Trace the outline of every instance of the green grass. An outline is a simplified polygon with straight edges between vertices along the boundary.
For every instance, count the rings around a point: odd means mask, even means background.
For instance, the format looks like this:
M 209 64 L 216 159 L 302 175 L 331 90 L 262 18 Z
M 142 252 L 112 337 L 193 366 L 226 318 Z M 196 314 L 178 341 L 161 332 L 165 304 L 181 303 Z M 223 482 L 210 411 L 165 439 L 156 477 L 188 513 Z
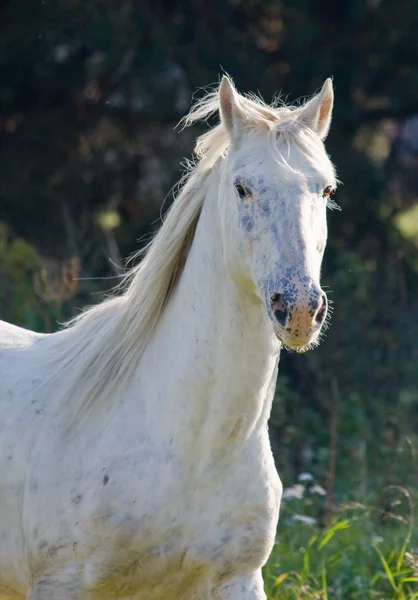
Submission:
M 412 504 L 408 496 L 405 510 L 405 502 L 399 501 L 399 505 L 403 505 L 404 516 L 400 506 L 398 513 L 384 514 L 379 510 L 357 505 L 341 509 L 329 526 L 321 528 L 317 525 L 310 525 L 293 519 L 292 510 L 285 504 L 283 508 L 283 517 L 279 523 L 278 536 L 272 555 L 264 570 L 266 590 L 269 600 L 418 600 L 418 549 L 415 545 L 417 537 L 414 527 Z M 306 499 L 296 502 L 301 509 Z

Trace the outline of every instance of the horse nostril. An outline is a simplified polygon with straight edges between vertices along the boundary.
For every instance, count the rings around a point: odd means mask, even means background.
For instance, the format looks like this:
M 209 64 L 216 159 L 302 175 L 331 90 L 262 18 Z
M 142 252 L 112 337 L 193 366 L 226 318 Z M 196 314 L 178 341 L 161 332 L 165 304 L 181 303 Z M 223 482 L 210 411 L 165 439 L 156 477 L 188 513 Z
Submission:
M 280 310 L 278 309 L 274 312 L 276 319 L 283 328 L 286 324 L 287 316 L 287 310 Z
M 327 309 L 327 300 L 325 295 L 323 295 L 321 299 L 321 305 L 316 314 L 315 319 L 318 324 L 322 323 L 323 319 L 324 320 Z
M 281 294 L 277 293 L 271 296 L 271 303 L 272 309 L 276 319 L 280 325 L 284 327 L 286 324 L 288 314 L 285 303 L 283 301 Z

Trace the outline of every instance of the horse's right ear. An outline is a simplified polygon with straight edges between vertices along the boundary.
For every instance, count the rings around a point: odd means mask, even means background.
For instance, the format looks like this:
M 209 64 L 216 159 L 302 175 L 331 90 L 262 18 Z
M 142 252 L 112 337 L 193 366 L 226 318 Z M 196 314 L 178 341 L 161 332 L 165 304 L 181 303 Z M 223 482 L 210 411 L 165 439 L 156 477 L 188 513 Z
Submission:
M 231 81 L 227 76 L 223 76 L 219 89 L 219 108 L 221 121 L 226 128 L 234 142 L 238 141 L 246 122 L 245 116 L 239 103 L 238 95 Z

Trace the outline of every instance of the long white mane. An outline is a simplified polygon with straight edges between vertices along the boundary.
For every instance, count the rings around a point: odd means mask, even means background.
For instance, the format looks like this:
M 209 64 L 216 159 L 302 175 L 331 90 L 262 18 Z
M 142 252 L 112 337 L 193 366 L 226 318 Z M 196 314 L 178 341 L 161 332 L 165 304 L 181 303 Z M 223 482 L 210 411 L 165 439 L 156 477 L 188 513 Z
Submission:
M 53 342 L 48 345 L 47 355 L 39 359 L 50 364 L 50 377 L 41 386 L 53 385 L 53 381 L 60 380 L 60 386 L 55 386 L 54 394 L 60 390 L 59 407 L 63 403 L 71 409 L 71 422 L 75 424 L 88 415 L 96 406 L 108 404 L 132 378 L 140 358 L 180 276 L 192 243 L 206 193 L 208 175 L 216 162 L 227 154 L 230 140 L 224 124 L 220 123 L 197 139 L 195 149 L 196 163 L 188 163 L 185 174 L 179 184 L 175 199 L 160 229 L 150 244 L 135 255 L 141 261 L 125 275 L 122 282 L 107 300 L 86 310 L 67 324 L 67 330 L 53 335 Z M 277 138 L 296 141 L 312 159 L 317 161 L 324 154 L 322 144 L 306 127 L 302 129 L 297 119 L 298 107 L 267 105 L 257 97 L 236 95 L 249 127 L 265 131 L 268 145 L 282 164 L 285 159 L 277 150 Z M 204 120 L 219 111 L 219 87 L 215 88 L 193 106 L 182 122 L 185 127 Z

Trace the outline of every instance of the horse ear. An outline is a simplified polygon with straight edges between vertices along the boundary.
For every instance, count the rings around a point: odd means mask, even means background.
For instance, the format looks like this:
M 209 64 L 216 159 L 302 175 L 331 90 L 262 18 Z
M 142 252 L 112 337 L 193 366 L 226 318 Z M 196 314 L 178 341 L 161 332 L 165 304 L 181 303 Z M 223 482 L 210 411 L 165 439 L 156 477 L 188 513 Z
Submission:
M 245 117 L 239 104 L 238 95 L 231 81 L 227 76 L 223 76 L 219 89 L 219 108 L 221 121 L 224 125 L 234 141 L 236 141 L 240 138 L 240 133 L 245 125 Z
M 304 122 L 315 131 L 322 140 L 324 140 L 328 134 L 331 122 L 334 97 L 333 88 L 331 78 L 328 78 L 325 82 L 320 92 L 301 109 L 301 117 Z

